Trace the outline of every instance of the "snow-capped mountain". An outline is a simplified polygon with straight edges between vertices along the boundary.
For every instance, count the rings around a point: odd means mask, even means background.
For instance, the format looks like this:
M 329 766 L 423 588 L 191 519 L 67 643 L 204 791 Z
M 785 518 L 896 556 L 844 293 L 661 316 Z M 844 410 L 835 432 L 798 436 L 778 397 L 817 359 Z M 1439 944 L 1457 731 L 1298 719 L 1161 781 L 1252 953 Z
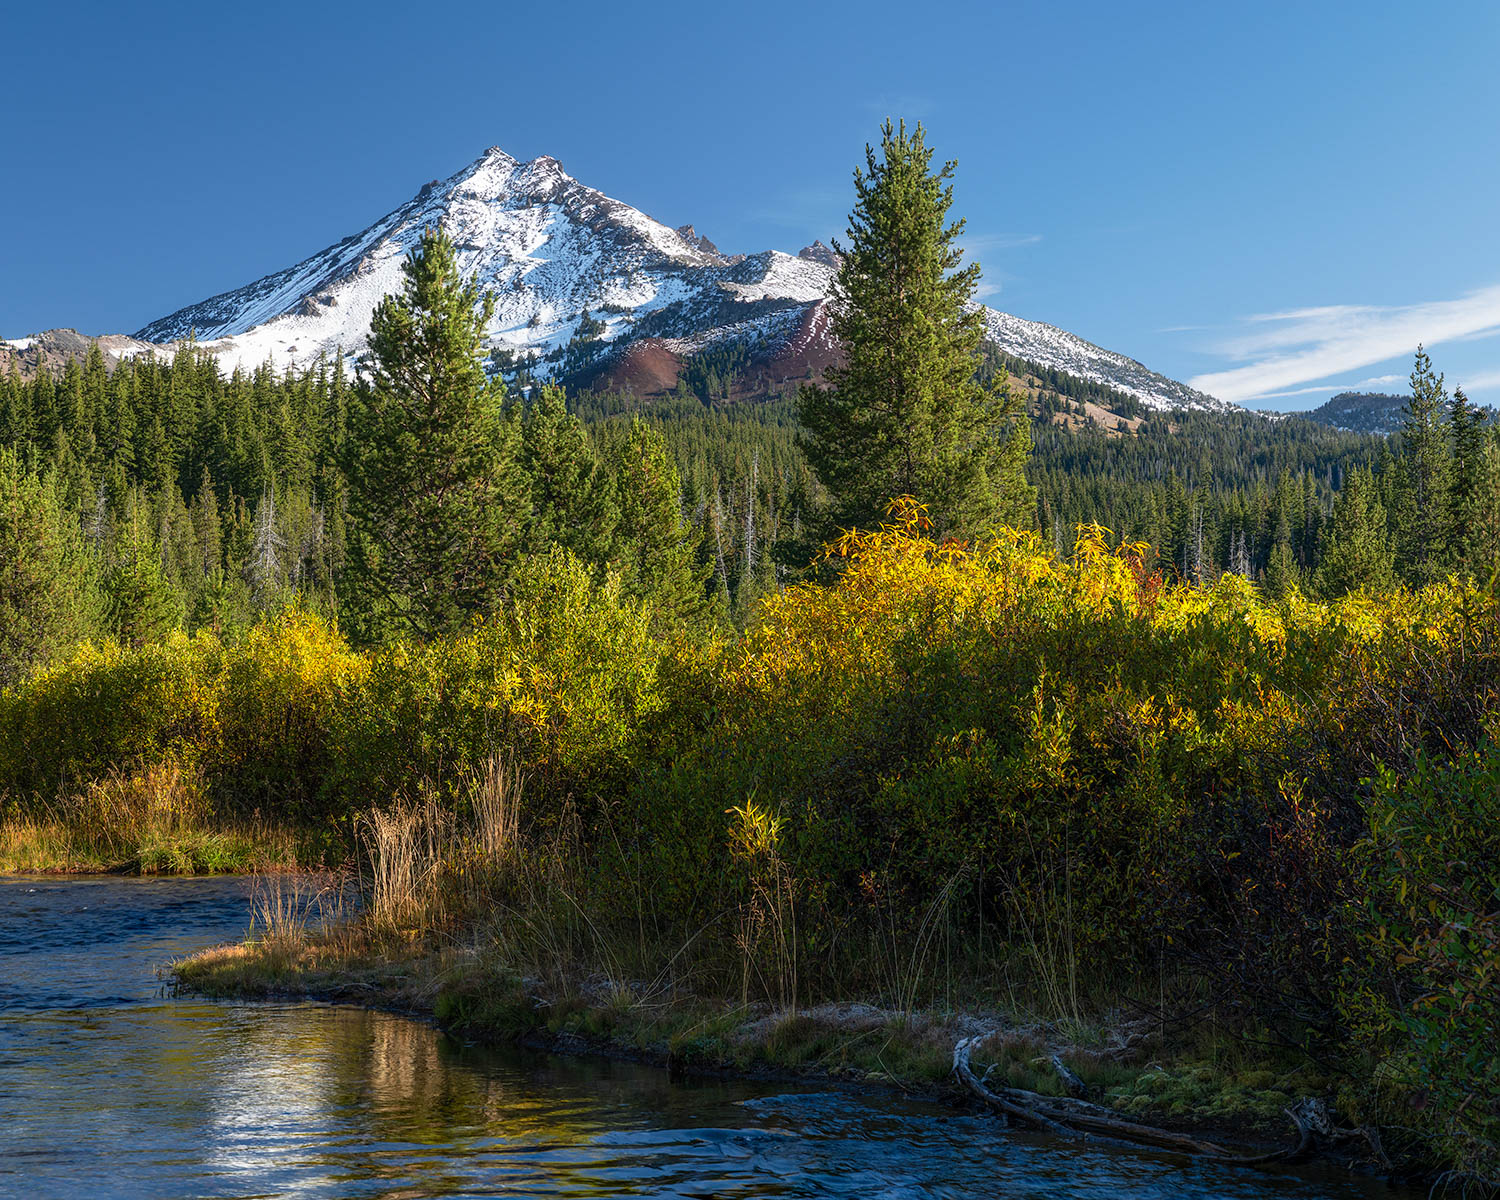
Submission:
M 170 343 L 194 334 L 227 368 L 303 364 L 341 351 L 351 359 L 363 349 L 372 313 L 382 297 L 400 287 L 402 260 L 428 226 L 442 225 L 456 245 L 460 269 L 496 295 L 495 314 L 485 333 L 493 350 L 538 357 L 541 374 L 586 373 L 598 384 L 651 394 L 672 389 L 685 362 L 708 349 L 733 349 L 740 372 L 756 386 L 773 387 L 818 372 L 836 357 L 824 300 L 837 265 L 837 256 L 819 241 L 795 256 L 776 251 L 727 256 L 688 225 L 675 230 L 573 179 L 550 156 L 522 162 L 494 147 L 449 179 L 426 184 L 414 198 L 363 231 L 285 270 L 155 320 L 134 336 L 145 342 Z M 985 309 L 986 328 L 1000 349 L 1016 357 L 1118 388 L 1157 408 L 1229 406 L 1061 330 Z M 604 323 L 596 341 L 565 353 L 587 317 Z

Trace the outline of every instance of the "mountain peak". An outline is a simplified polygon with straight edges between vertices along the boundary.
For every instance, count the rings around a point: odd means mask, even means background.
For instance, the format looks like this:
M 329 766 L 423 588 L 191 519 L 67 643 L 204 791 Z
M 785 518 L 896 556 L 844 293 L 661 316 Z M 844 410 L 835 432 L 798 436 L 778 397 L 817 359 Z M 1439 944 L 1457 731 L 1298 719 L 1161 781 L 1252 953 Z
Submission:
M 839 259 L 820 239 L 795 256 L 774 252 L 725 256 L 690 224 L 675 229 L 570 177 L 557 159 L 545 154 L 524 162 L 493 146 L 455 175 L 426 185 L 415 197 L 362 231 L 280 272 L 173 312 L 138 331 L 143 342 L 171 343 L 196 330 L 200 346 L 220 356 L 224 368 L 303 365 L 342 350 L 347 360 L 364 349 L 375 306 L 402 285 L 402 262 L 426 229 L 439 225 L 454 242 L 460 270 L 496 299 L 485 337 L 489 349 L 536 361 L 537 374 L 585 380 L 600 378 L 645 394 L 676 386 L 678 368 L 695 355 L 721 346 L 744 353 L 748 377 L 763 394 L 818 373 L 837 358 L 838 348 L 828 333 L 825 304 Z M 1207 406 L 1217 402 L 1059 330 L 985 310 L 990 336 L 1006 353 L 1132 392 L 1154 407 Z M 585 309 L 605 327 L 582 348 L 575 335 Z
M 832 249 L 817 239 L 812 244 L 801 249 L 798 253 L 798 257 L 837 269 L 842 261 L 839 255 Z
M 712 255 L 720 255 L 719 249 L 707 236 L 698 234 L 694 226 L 691 223 L 677 227 L 676 231 L 685 241 L 695 248 Z

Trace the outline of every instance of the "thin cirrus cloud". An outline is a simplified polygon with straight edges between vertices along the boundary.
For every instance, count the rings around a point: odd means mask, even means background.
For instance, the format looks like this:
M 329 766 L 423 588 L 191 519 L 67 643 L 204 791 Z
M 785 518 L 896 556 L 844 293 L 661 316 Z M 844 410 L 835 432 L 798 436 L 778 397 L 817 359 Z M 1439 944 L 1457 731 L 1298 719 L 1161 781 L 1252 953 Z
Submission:
M 1409 377 L 1395 374 L 1386 374 L 1353 381 L 1338 383 L 1328 383 L 1276 392 L 1259 394 L 1255 399 L 1266 399 L 1367 390 L 1373 388 L 1382 388 L 1405 380 Z
M 996 252 L 1035 245 L 1043 240 L 1041 234 L 991 233 L 989 234 L 963 235 L 960 243 L 971 258 L 987 252 Z
M 996 233 L 970 235 L 966 234 L 959 240 L 969 262 L 979 261 L 981 256 L 987 254 L 997 255 L 1004 251 L 1036 245 L 1043 240 L 1041 234 Z M 981 281 L 974 291 L 974 299 L 984 300 L 1002 293 L 1004 281 L 1015 277 L 997 268 L 984 269 Z
M 1456 380 L 1458 386 L 1469 392 L 1479 392 L 1488 391 L 1500 388 L 1500 370 L 1492 370 Z
M 1351 371 L 1413 352 L 1419 343 L 1431 346 L 1450 341 L 1472 339 L 1500 333 L 1500 285 L 1491 285 L 1454 300 L 1402 306 L 1321 306 L 1245 318 L 1246 329 L 1215 347 L 1221 355 L 1247 365 L 1199 375 L 1189 381 L 1194 388 L 1237 403 L 1284 394 L 1341 372 Z

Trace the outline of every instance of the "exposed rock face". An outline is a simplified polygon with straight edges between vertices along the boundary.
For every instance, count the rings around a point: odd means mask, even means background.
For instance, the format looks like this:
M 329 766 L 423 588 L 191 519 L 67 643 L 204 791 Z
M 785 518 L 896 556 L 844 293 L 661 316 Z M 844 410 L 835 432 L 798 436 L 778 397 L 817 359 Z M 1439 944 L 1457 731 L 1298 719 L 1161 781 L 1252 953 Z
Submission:
M 798 257 L 822 264 L 836 270 L 842 261 L 841 257 L 832 249 L 819 240 L 815 240 L 812 244 L 799 251 Z
M 693 245 L 707 253 L 718 256 L 720 252 L 715 244 L 705 236 L 698 235 L 692 224 L 677 227 L 677 232 L 691 245 Z
M 97 341 L 107 366 L 112 366 L 121 359 L 148 352 L 167 353 L 166 348 L 122 335 L 106 335 L 96 338 L 69 328 L 49 330 L 23 338 L 0 341 L 0 375 L 15 370 L 24 378 L 31 378 L 39 369 L 59 374 L 70 360 L 85 360 L 91 346 Z

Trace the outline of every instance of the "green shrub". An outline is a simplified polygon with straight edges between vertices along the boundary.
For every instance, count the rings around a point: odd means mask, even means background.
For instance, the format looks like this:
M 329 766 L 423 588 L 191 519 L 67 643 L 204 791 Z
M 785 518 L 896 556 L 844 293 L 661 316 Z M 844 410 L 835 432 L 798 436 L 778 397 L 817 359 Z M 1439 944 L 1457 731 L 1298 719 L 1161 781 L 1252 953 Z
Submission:
M 1361 1055 L 1378 1054 L 1382 1062 L 1371 1073 L 1367 1101 L 1379 1115 L 1401 1114 L 1396 1123 L 1419 1128 L 1435 1145 L 1441 1159 L 1494 1179 L 1500 1172 L 1500 946 L 1500 746 L 1491 740 L 1444 763 L 1420 755 L 1403 775 L 1384 765 L 1378 766 L 1370 805 L 1368 836 L 1355 848 L 1361 872 L 1361 902 L 1351 912 L 1352 932 L 1341 1002 Z

